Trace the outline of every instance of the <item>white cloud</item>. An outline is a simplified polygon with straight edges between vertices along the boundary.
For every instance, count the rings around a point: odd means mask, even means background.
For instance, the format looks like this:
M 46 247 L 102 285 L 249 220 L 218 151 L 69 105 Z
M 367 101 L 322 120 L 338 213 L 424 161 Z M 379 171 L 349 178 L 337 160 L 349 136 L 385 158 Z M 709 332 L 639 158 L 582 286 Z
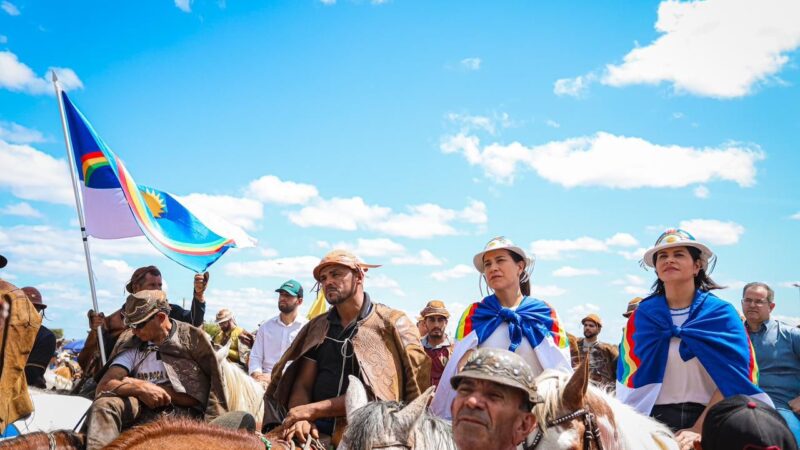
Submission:
M 469 275 L 478 274 L 474 267 L 469 266 L 462 264 L 460 264 L 452 268 L 442 271 L 435 272 L 431 273 L 430 277 L 438 281 L 445 281 L 453 279 L 462 278 Z
M 535 255 L 537 259 L 546 260 L 556 260 L 561 259 L 567 256 L 571 253 L 579 251 L 592 252 L 606 252 L 610 250 L 610 247 L 626 247 L 638 245 L 638 241 L 632 236 L 626 233 L 617 233 L 611 237 L 603 240 L 585 236 L 570 240 L 538 240 L 531 243 L 530 249 Z
M 174 0 L 174 3 L 177 8 L 184 12 L 189 13 L 191 12 L 191 4 L 192 0 Z
M 349 250 L 360 258 L 365 257 L 378 257 L 395 254 L 401 254 L 405 252 L 405 247 L 387 238 L 367 239 L 363 239 L 359 238 L 355 244 L 344 242 L 339 242 L 332 246 L 335 248 Z
M 591 303 L 586 303 L 573 306 L 566 310 L 566 314 L 559 318 L 563 321 L 563 325 L 577 335 L 582 335 L 582 327 L 581 320 L 589 314 L 599 314 L 601 309 L 599 306 Z
M 9 188 L 14 196 L 26 200 L 36 200 L 67 205 L 74 205 L 74 195 L 72 189 L 68 167 L 63 159 L 57 159 L 30 146 L 10 144 L 0 139 L 0 167 L 13 167 L 15 170 L 4 170 L 0 176 L 0 188 Z
M 134 268 L 129 265 L 126 261 L 117 259 L 102 259 L 100 265 L 105 271 L 113 276 L 118 282 L 126 282 L 130 279 L 133 272 L 134 272 Z
M 482 61 L 481 58 L 475 57 L 468 57 L 470 58 L 465 58 L 460 61 L 460 66 L 466 70 L 472 71 L 476 71 L 480 69 Z
M 247 190 L 248 196 L 263 202 L 287 205 L 302 205 L 307 203 L 318 196 L 318 189 L 313 185 L 280 180 L 277 176 L 267 175 L 250 182 Z
M 718 147 L 705 147 L 701 148 L 658 145 L 640 138 L 620 136 L 598 131 L 594 136 L 573 138 L 561 141 L 555 141 L 532 147 L 527 147 L 517 142 L 506 145 L 493 143 L 481 149 L 479 138 L 462 134 L 444 137 L 439 147 L 443 153 L 461 153 L 470 165 L 477 165 L 483 168 L 485 176 L 499 183 L 513 183 L 519 165 L 534 170 L 540 177 L 568 188 L 591 186 L 625 189 L 648 187 L 663 188 L 675 188 L 718 180 L 732 181 L 746 188 L 755 184 L 756 170 L 755 163 L 765 158 L 758 146 L 733 143 L 727 143 Z
M 28 144 L 45 142 L 45 138 L 39 131 L 27 128 L 14 122 L 8 122 L 0 121 L 0 139 L 13 144 Z
M 751 94 L 755 87 L 771 80 L 789 61 L 788 54 L 800 46 L 800 3 L 793 0 L 778 0 L 758 3 L 756 10 L 752 2 L 742 0 L 668 1 L 661 1 L 655 28 L 662 35 L 649 45 L 635 48 L 625 55 L 623 64 L 607 66 L 602 83 L 613 86 L 671 83 L 676 91 L 717 98 L 734 98 Z
M 432 203 L 408 206 L 408 213 L 394 213 L 391 208 L 375 205 L 369 205 L 360 197 L 347 198 L 317 199 L 310 205 L 288 214 L 289 220 L 296 225 L 303 227 L 322 227 L 353 231 L 361 229 L 380 232 L 391 235 L 412 238 L 428 238 L 436 236 L 453 235 L 458 234 L 452 223 L 458 221 L 476 224 L 485 224 L 488 219 L 485 204 L 474 200 L 464 209 L 460 211 L 444 208 Z
M 693 194 L 698 198 L 704 199 L 708 198 L 710 194 L 710 190 L 704 185 L 699 185 L 693 190 Z
M 325 5 L 332 5 L 336 4 L 336 0 L 320 0 L 321 3 Z
M 693 219 L 680 222 L 679 227 L 693 235 L 698 240 L 705 243 L 713 245 L 732 245 L 737 243 L 745 230 L 743 226 L 734 222 L 726 222 L 710 219 Z
M 644 247 L 640 247 L 635 250 L 631 251 L 626 251 L 622 250 L 617 252 L 618 254 L 622 256 L 627 260 L 639 261 L 643 258 L 644 254 L 648 249 Z
M 557 122 L 551 119 L 547 119 L 545 123 L 548 127 L 555 128 L 560 128 L 560 123 Z
M 637 275 L 626 274 L 624 278 L 615 280 L 610 283 L 613 285 L 623 287 L 622 291 L 629 295 L 643 297 L 647 295 L 650 289 L 645 279 Z
M 364 286 L 366 290 L 374 288 L 379 289 L 385 289 L 398 296 L 402 297 L 406 296 L 405 292 L 400 287 L 399 283 L 395 280 L 383 274 L 375 275 L 369 274 L 366 278 Z
M 273 258 L 279 255 L 279 253 L 276 249 L 267 247 L 266 247 L 258 249 L 261 255 L 262 256 L 268 258 Z
M 491 134 L 495 134 L 496 128 L 495 120 L 486 116 L 463 114 L 449 112 L 446 117 L 449 121 L 462 127 L 466 130 L 476 130 L 481 129 Z
M 19 10 L 15 5 L 10 2 L 6 0 L 3 0 L 0 4 L 0 8 L 5 11 L 5 12 L 11 16 L 18 16 L 21 14 Z
M 289 257 L 243 262 L 234 262 L 226 264 L 223 269 L 227 275 L 237 277 L 268 277 L 291 278 L 302 278 L 306 279 L 311 278 L 313 269 L 319 263 L 320 259 L 315 256 L 299 256 L 297 257 Z
M 443 260 L 439 259 L 428 250 L 423 249 L 417 255 L 408 255 L 395 257 L 391 259 L 391 263 L 397 265 L 410 265 L 433 266 L 439 266 L 443 264 Z
M 552 275 L 556 277 L 573 277 L 593 275 L 600 275 L 600 270 L 592 268 L 584 269 L 576 268 L 569 266 L 564 266 L 560 268 L 553 271 Z
M 798 212 L 796 213 L 789 217 L 794 220 L 800 220 L 800 212 Z
M 567 291 L 559 286 L 551 285 L 539 285 L 533 284 L 531 288 L 531 292 L 532 296 L 543 299 L 560 296 L 566 293 Z
M 788 288 L 793 288 L 791 289 L 798 288 L 799 285 L 800 287 L 800 281 L 786 281 L 788 282 L 783 282 L 779 284 L 781 287 Z
M 596 76 L 592 74 L 588 74 L 583 76 L 579 76 L 574 78 L 566 78 L 558 79 L 554 84 L 554 93 L 557 95 L 562 96 L 566 95 L 578 98 L 585 94 L 589 85 L 595 81 Z
M 22 202 L 14 204 L 10 204 L 0 209 L 0 214 L 24 217 L 35 218 L 42 218 L 43 216 L 39 211 L 34 208 L 29 204 L 25 202 Z
M 55 91 L 50 80 L 50 75 L 53 70 L 57 75 L 62 88 L 66 91 L 83 88 L 83 84 L 72 69 L 67 68 L 49 67 L 45 76 L 37 77 L 31 68 L 19 61 L 16 55 L 9 51 L 0 51 L 0 89 L 4 88 L 13 91 L 30 93 L 31 94 L 45 94 L 54 95 Z

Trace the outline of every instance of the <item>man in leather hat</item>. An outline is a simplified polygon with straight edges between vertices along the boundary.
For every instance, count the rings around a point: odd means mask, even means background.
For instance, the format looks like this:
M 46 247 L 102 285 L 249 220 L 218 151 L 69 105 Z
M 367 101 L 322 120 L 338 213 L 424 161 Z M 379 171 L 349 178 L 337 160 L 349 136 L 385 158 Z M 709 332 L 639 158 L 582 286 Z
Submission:
M 34 344 L 26 364 L 25 369 L 26 378 L 28 385 L 44 389 L 47 387 L 44 378 L 44 374 L 51 359 L 54 355 L 56 350 L 56 337 L 50 329 L 43 325 L 38 330 Z M 44 311 L 48 306 L 42 302 L 42 296 L 38 289 L 31 287 L 23 287 L 22 290 L 25 294 L 38 313 L 44 318 Z
M 543 402 L 537 391 L 532 370 L 522 357 L 507 350 L 484 347 L 473 352 L 461 371 L 449 380 L 456 394 L 451 407 L 453 436 L 459 450 L 476 450 L 481 449 L 514 450 L 530 434 L 536 424 L 536 419 L 532 412 L 533 405 Z
M 212 347 L 201 329 L 169 318 L 170 307 L 165 293 L 159 290 L 143 290 L 129 296 L 124 306 L 124 323 L 133 333 L 123 333 L 103 371 L 97 387 L 97 398 L 93 403 L 87 418 L 87 450 L 99 449 L 110 443 L 125 429 L 158 417 L 161 413 L 200 418 L 210 420 L 224 413 L 227 407 L 218 367 Z
M 364 384 L 370 397 L 377 400 L 408 402 L 422 394 L 430 385 L 430 360 L 422 348 L 418 332 L 412 321 L 402 312 L 372 301 L 363 288 L 366 270 L 377 266 L 362 263 L 354 254 L 340 250 L 334 250 L 325 256 L 312 272 L 323 290 L 326 300 L 332 307 L 328 313 L 318 316 L 306 324 L 272 371 L 272 380 L 266 394 L 265 428 L 283 419 L 287 440 L 295 437 L 304 442 L 309 433 L 315 437 L 332 437 L 332 442 L 338 442 L 337 432 L 343 430 L 346 418 L 345 399 L 349 374 L 358 377 Z
M 450 315 L 442 301 L 438 300 L 431 300 L 420 313 L 426 326 L 427 334 L 420 340 L 425 351 L 431 359 L 431 384 L 437 387 L 445 367 L 447 364 L 454 347 L 445 331 L 448 321 Z
M 584 337 L 577 340 L 577 346 L 571 350 L 573 368 L 577 368 L 584 359 L 589 358 L 589 376 L 591 381 L 599 386 L 614 388 L 616 381 L 616 371 L 619 352 L 617 346 L 602 342 L 598 338 L 602 328 L 602 319 L 596 314 L 588 314 L 582 321 Z

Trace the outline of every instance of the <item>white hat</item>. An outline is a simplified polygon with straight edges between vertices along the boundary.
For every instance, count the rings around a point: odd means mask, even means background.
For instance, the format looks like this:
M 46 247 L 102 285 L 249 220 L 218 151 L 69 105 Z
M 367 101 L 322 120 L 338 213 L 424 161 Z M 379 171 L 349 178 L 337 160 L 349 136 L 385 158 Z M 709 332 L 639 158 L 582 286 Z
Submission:
M 700 258 L 702 268 L 707 271 L 708 269 L 709 261 L 713 260 L 714 256 L 713 252 L 705 245 L 699 242 L 689 233 L 681 229 L 668 229 L 657 239 L 653 247 L 645 252 L 642 262 L 646 265 L 654 268 L 654 255 L 661 250 L 676 247 L 693 247 L 701 251 Z
M 484 273 L 484 268 L 483 257 L 485 253 L 496 250 L 502 249 L 506 249 L 522 257 L 525 263 L 524 270 L 533 263 L 533 259 L 529 258 L 523 249 L 517 246 L 510 240 L 501 236 L 502 237 L 497 237 L 489 241 L 484 248 L 484 250 L 476 254 L 473 259 L 473 263 L 475 267 L 480 273 Z
M 225 308 L 223 308 L 217 313 L 215 322 L 216 324 L 220 324 L 228 321 L 233 319 L 234 318 L 232 313 L 229 309 Z

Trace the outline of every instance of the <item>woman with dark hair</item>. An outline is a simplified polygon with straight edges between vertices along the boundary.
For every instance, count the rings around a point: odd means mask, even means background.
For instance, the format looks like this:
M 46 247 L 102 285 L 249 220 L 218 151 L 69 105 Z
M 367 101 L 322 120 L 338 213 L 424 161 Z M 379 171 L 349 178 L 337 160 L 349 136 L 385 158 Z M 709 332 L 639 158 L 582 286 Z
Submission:
M 753 352 L 741 319 L 731 304 L 713 295 L 710 291 L 722 288 L 707 275 L 717 261 L 712 251 L 684 230 L 670 229 L 663 233 L 643 257 L 643 264 L 655 269 L 657 277 L 650 294 L 630 316 L 623 334 L 618 363 L 616 396 L 623 402 L 669 426 L 675 432 L 682 449 L 692 449 L 694 441 L 699 441 L 706 410 L 724 398 L 737 394 L 749 395 L 771 404 L 769 398 L 756 385 L 757 369 Z
M 443 372 L 431 409 L 436 414 L 444 418 L 450 419 L 450 405 L 455 395 L 449 380 L 460 368 L 474 349 L 484 347 L 505 349 L 516 353 L 526 360 L 536 376 L 546 369 L 556 369 L 572 374 L 569 346 L 566 332 L 559 322 L 556 312 L 549 304 L 530 296 L 530 275 L 533 269 L 533 260 L 520 248 L 504 237 L 498 237 L 490 241 L 483 250 L 474 256 L 473 263 L 481 278 L 493 293 L 482 300 L 469 306 L 460 319 L 456 333 L 457 342 L 453 354 Z

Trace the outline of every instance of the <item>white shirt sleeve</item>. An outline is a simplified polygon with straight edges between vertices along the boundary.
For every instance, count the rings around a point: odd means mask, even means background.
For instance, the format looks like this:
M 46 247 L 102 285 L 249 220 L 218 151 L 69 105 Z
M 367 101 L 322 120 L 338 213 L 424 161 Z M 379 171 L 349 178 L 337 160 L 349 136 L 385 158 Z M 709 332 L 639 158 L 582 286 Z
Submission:
M 264 348 L 266 341 L 266 324 L 269 322 L 264 322 L 259 329 L 256 335 L 256 339 L 251 350 L 248 368 L 249 375 L 262 372 L 262 368 L 264 353 Z
M 129 349 L 117 355 L 115 359 L 113 360 L 112 365 L 117 365 L 123 367 L 130 373 L 134 364 L 135 357 L 136 353 L 136 349 Z

